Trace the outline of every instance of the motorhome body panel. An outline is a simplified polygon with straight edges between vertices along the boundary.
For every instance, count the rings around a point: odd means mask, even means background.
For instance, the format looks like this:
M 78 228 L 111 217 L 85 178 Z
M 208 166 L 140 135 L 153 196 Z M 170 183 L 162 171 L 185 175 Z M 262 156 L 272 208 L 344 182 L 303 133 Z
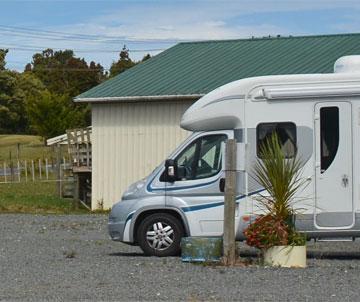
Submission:
M 207 125 L 211 129 L 211 118 L 213 104 L 225 106 L 222 111 L 226 125 L 230 125 L 232 108 L 225 105 L 229 100 L 244 95 L 245 100 L 241 122 L 237 124 L 246 129 L 244 138 L 249 150 L 247 155 L 248 167 L 257 159 L 256 152 L 257 128 L 259 124 L 270 123 L 292 123 L 296 124 L 298 154 L 304 161 L 303 177 L 307 180 L 307 185 L 299 194 L 297 207 L 302 209 L 297 218 L 299 228 L 315 236 L 328 236 L 332 233 L 337 235 L 343 230 L 357 235 L 359 228 L 358 214 L 359 210 L 359 160 L 354 154 L 359 151 L 359 106 L 360 76 L 344 74 L 298 75 L 262 77 L 242 80 L 228 84 L 212 92 L 193 105 L 184 115 L 181 124 L 187 129 L 196 130 L 198 126 L 205 130 Z M 340 113 L 338 152 L 330 170 L 334 170 L 333 176 L 316 175 L 316 168 L 319 163 L 318 157 L 320 152 L 321 138 L 316 133 L 316 121 L 319 117 L 316 111 L 317 106 L 330 107 L 339 107 Z M 238 226 L 238 235 L 242 238 L 242 230 L 248 223 L 247 216 L 261 213 L 253 197 L 249 197 L 239 204 L 240 219 Z M 247 186 L 249 192 L 257 187 L 249 174 Z M 204 120 L 191 118 L 200 115 L 207 116 Z M 266 98 L 266 91 L 271 91 L 272 97 Z M 321 177 L 327 179 L 321 186 L 319 182 Z M 348 103 L 349 107 L 343 108 L 342 103 Z M 240 218 L 246 217 L 245 224 Z M 302 89 L 306 96 L 301 97 Z M 222 118 L 216 115 L 217 120 Z M 346 186 L 345 190 L 340 190 Z

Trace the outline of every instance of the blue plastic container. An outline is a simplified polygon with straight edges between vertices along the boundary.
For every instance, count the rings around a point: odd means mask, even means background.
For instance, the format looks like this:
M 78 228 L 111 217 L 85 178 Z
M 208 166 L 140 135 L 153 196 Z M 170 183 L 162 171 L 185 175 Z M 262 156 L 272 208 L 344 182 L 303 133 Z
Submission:
M 222 254 L 223 244 L 222 237 L 186 237 L 182 239 L 181 243 L 182 259 L 183 262 L 216 262 L 220 261 Z

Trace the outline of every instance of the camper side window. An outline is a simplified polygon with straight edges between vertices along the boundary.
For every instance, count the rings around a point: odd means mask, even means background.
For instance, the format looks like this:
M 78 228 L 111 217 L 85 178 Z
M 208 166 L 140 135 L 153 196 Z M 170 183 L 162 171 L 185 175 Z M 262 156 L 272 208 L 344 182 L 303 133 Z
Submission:
M 296 125 L 291 122 L 276 122 L 272 123 L 259 123 L 256 129 L 257 135 L 257 156 L 261 159 L 261 147 L 267 140 L 269 138 L 275 133 L 276 133 L 280 142 L 282 151 L 283 151 L 286 158 L 291 158 L 295 157 L 297 149 L 296 142 Z
M 339 107 L 324 107 L 320 109 L 320 123 L 321 127 L 320 132 L 321 154 L 321 173 L 324 173 L 329 167 L 333 161 L 337 153 L 338 148 L 339 144 Z

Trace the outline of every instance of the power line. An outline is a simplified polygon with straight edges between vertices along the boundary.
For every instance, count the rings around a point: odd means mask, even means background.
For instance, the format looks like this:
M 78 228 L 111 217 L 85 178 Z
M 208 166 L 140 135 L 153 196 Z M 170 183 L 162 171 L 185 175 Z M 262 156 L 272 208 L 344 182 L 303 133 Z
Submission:
M 119 53 L 122 51 L 120 50 L 116 50 L 96 49 L 88 49 L 90 50 L 83 49 L 61 48 L 46 47 L 42 47 L 30 45 L 20 45 L 22 44 L 17 45 L 11 44 L 1 45 L 1 42 L 0 44 L 0 48 L 5 48 L 10 50 L 29 51 L 43 51 L 50 48 L 56 51 L 57 50 L 63 50 L 68 49 L 78 53 Z M 163 51 L 166 49 L 162 48 L 156 48 L 152 49 L 128 49 L 128 52 L 133 52 L 131 53 L 139 52 L 137 53 L 144 52 L 150 52 Z
M 0 34 L 4 35 L 8 35 L 23 36 L 42 39 L 53 40 L 66 40 L 88 42 L 125 43 L 154 43 L 161 44 L 159 43 L 172 44 L 182 42 L 190 41 L 191 40 L 175 39 L 135 39 L 118 36 L 99 35 L 95 35 L 72 33 L 68 33 L 56 31 L 42 30 L 30 28 L 18 27 L 12 26 L 0 25 Z
M 0 29 L 0 35 L 5 36 L 14 36 L 32 38 L 55 41 L 80 41 L 84 43 L 92 42 L 93 43 L 105 42 L 110 43 L 114 42 L 119 43 L 118 41 L 102 40 L 104 41 L 98 40 L 99 41 L 92 40 L 88 40 L 71 37 L 63 37 L 51 36 L 35 35 L 37 34 L 19 32 L 8 30 L 4 30 L 6 31 Z M 126 41 L 122 42 L 125 43 L 125 42 Z
M 104 39 L 115 40 L 113 39 L 127 40 L 131 42 L 135 41 L 144 42 L 153 42 L 160 43 L 158 42 L 171 43 L 175 43 L 183 41 L 184 42 L 190 40 L 180 39 L 131 39 L 120 36 L 114 36 L 95 34 L 97 35 L 89 34 L 85 34 L 73 33 L 58 31 L 54 31 L 39 29 L 21 27 L 4 25 L 0 25 L 0 28 L 21 32 L 30 32 L 36 34 L 49 34 L 59 36 L 70 36 L 79 38 L 92 39 L 96 40 L 99 39 Z

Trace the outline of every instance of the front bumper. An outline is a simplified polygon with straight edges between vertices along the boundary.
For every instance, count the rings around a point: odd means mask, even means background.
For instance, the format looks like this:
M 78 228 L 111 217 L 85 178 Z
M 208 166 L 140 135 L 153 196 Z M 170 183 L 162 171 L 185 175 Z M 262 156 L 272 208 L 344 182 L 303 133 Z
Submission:
M 108 228 L 109 234 L 112 240 L 117 241 L 123 241 L 125 225 L 126 223 L 125 221 L 121 222 L 113 222 L 109 221 L 108 224 Z

